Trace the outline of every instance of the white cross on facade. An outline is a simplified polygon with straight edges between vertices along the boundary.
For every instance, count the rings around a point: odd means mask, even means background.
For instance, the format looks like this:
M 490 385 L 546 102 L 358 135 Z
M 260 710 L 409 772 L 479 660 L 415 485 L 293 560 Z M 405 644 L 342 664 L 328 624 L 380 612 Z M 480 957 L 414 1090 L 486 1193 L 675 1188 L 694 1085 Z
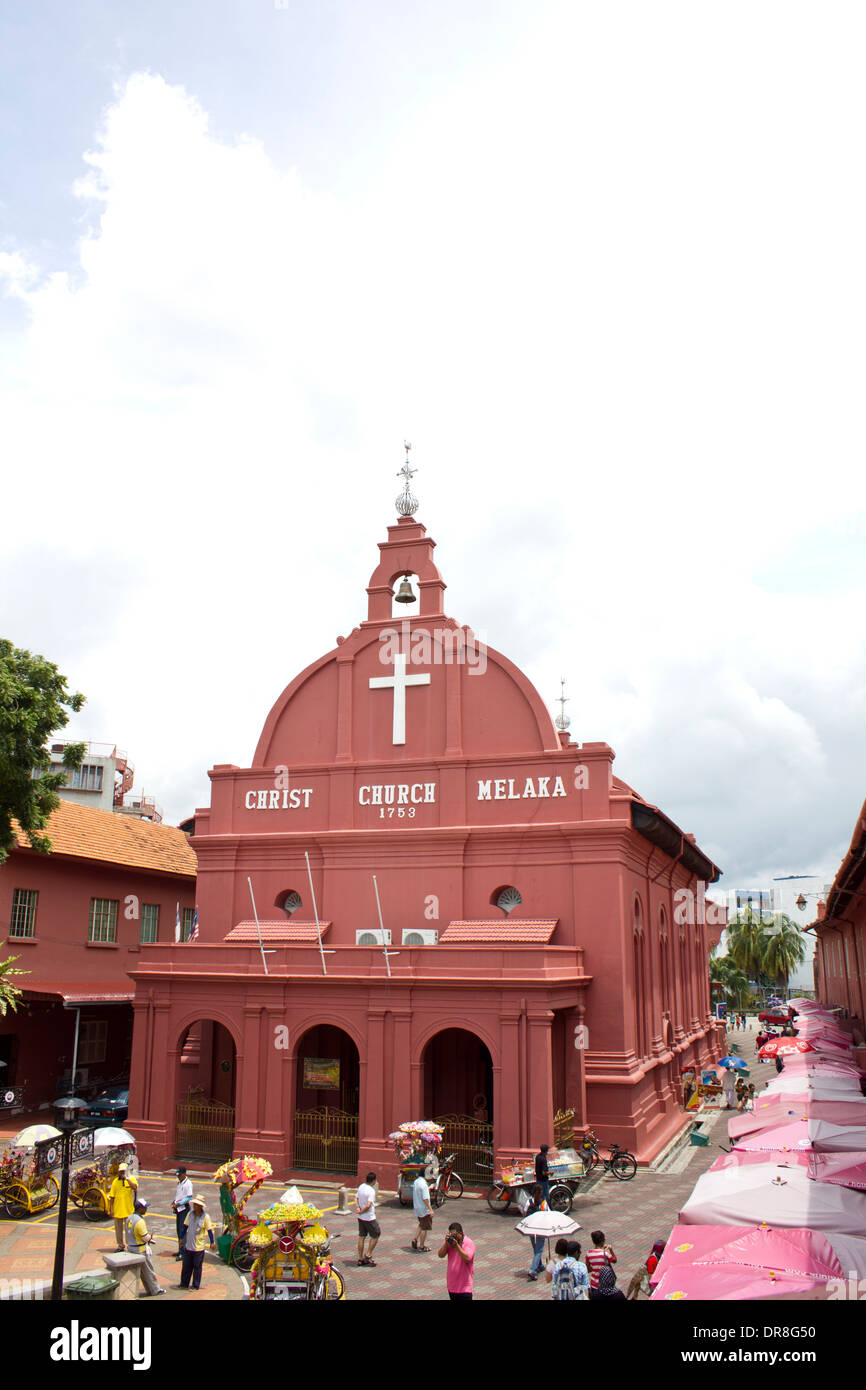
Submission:
M 374 677 L 369 680 L 370 689 L 393 689 L 393 725 L 392 744 L 397 745 L 406 744 L 406 687 L 411 686 L 429 685 L 431 681 L 430 673 L 406 676 L 407 654 L 396 654 L 394 660 L 394 674 L 390 677 Z

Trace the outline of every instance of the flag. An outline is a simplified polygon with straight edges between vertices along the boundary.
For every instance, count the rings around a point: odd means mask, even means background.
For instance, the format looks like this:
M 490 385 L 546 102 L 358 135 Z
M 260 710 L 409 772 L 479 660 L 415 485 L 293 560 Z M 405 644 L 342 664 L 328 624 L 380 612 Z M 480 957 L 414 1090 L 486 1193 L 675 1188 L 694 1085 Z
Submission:
M 176 905 L 175 942 L 181 942 L 181 920 L 179 902 Z
M 197 940 L 199 935 L 198 926 L 198 910 L 196 904 L 192 928 L 188 940 L 191 941 Z

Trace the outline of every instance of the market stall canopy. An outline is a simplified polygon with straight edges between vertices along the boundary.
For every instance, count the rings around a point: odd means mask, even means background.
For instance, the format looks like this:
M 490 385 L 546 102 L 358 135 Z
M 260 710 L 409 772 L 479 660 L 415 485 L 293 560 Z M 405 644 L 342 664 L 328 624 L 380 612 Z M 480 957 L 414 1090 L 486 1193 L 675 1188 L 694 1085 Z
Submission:
M 765 1101 L 760 1096 L 756 1098 L 754 1111 L 731 1118 L 728 1124 L 728 1132 L 733 1139 L 800 1118 L 823 1120 L 842 1126 L 866 1126 L 866 1098 L 853 1096 L 847 1099 L 824 1100 L 809 1098 L 797 1105 L 787 1096 L 768 1096 Z
M 822 1231 L 837 1231 L 866 1238 L 866 1200 L 861 1193 L 827 1183 L 813 1181 L 803 1170 L 766 1163 L 701 1174 L 679 1217 L 680 1223 L 717 1225 L 728 1223 L 757 1225 L 763 1223 L 784 1227 L 807 1227 Z
M 775 1125 L 737 1140 L 736 1145 L 737 1150 L 749 1152 L 764 1152 L 772 1150 L 811 1150 L 815 1152 L 848 1152 L 866 1149 L 866 1125 L 839 1125 L 823 1120 L 800 1118 L 781 1125 Z
M 655 1286 L 666 1273 L 675 1273 L 681 1268 L 702 1262 L 712 1254 L 724 1252 L 729 1262 L 734 1258 L 747 1263 L 757 1258 L 781 1259 L 784 1249 L 786 1269 L 791 1272 L 816 1271 L 818 1267 L 813 1260 L 831 1267 L 834 1256 L 846 1276 L 852 1270 L 859 1278 L 866 1277 L 866 1240 L 833 1232 L 817 1232 L 805 1227 L 781 1229 L 767 1226 L 689 1225 L 678 1224 L 673 1229 L 655 1272 L 650 1277 L 650 1284 Z M 755 1245 L 745 1242 L 734 1255 L 740 1242 L 757 1233 L 761 1239 Z M 784 1246 L 778 1242 L 778 1237 L 789 1237 L 789 1242 Z

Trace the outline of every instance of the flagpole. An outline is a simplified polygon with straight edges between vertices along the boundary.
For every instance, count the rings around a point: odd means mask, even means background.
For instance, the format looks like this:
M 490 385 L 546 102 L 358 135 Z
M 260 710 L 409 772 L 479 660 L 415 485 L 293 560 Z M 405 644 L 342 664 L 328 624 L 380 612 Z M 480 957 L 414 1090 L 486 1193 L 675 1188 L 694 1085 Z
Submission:
M 316 924 L 318 945 L 322 964 L 323 974 L 327 974 L 325 955 L 322 944 L 321 931 L 312 876 L 309 855 L 305 850 L 305 856 L 308 873 L 308 877 Z
M 389 958 L 389 954 L 385 938 L 381 907 L 376 876 L 372 875 L 377 905 L 380 927 L 382 948 L 385 960 L 388 979 L 391 977 Z
M 256 925 L 258 938 L 263 965 L 264 973 L 269 975 L 263 944 L 260 927 L 252 885 L 250 876 L 248 882 Z

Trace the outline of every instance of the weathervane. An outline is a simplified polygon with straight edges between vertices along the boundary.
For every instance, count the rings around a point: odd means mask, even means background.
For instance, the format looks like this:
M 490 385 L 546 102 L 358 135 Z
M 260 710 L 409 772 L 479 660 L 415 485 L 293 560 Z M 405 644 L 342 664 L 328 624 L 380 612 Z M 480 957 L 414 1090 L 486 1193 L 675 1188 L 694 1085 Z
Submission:
M 565 682 L 564 678 L 561 678 L 561 694 L 558 700 L 561 708 L 560 713 L 555 720 L 555 726 L 561 732 L 567 731 L 571 723 L 570 719 L 565 713 L 564 705 L 570 700 L 564 694 Z
M 410 487 L 410 480 L 418 470 L 409 468 L 409 453 L 412 446 L 408 441 L 404 441 L 404 447 L 406 451 L 406 459 L 403 466 L 396 476 L 405 478 L 403 491 L 396 501 L 396 508 L 399 515 L 409 517 L 413 516 L 418 509 L 419 503 L 417 499 L 413 494 Z

